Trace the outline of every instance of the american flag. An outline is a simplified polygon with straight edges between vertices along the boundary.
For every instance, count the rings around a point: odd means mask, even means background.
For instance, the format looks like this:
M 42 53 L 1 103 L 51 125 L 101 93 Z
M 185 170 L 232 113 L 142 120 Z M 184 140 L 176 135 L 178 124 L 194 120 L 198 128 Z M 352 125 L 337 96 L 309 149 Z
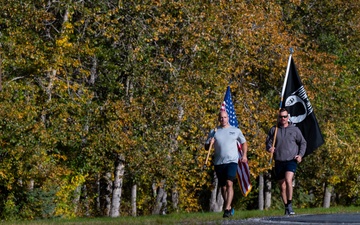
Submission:
M 248 163 L 244 163 L 240 161 L 243 155 L 241 145 L 238 141 L 238 150 L 239 158 L 238 162 L 237 175 L 238 181 L 242 194 L 246 197 L 250 192 L 252 188 L 251 182 L 250 179 L 250 173 Z M 223 103 L 221 105 L 220 111 L 226 111 L 229 117 L 229 123 L 230 125 L 238 128 L 238 122 L 235 111 L 231 96 L 230 87 L 231 86 L 228 86 L 226 92 Z

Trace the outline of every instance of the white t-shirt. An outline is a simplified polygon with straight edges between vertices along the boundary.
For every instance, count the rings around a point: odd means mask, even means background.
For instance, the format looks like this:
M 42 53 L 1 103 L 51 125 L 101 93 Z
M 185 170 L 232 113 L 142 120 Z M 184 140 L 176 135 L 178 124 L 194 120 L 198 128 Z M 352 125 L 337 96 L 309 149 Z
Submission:
M 214 129 L 209 134 L 206 143 L 209 144 L 210 140 L 213 136 L 215 137 L 214 150 L 215 148 L 214 159 L 214 165 L 226 164 L 229 163 L 238 163 L 238 151 L 237 142 L 242 144 L 246 142 L 246 140 L 243 134 L 240 129 L 235 127 L 231 126 L 226 128 L 218 127 L 214 135 Z

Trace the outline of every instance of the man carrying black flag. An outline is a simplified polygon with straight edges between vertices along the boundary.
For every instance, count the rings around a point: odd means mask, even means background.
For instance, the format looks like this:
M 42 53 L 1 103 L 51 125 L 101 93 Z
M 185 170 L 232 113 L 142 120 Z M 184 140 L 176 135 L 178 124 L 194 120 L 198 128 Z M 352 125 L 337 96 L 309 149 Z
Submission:
M 287 79 L 285 79 L 285 89 L 283 86 L 283 100 L 280 108 L 286 108 L 288 111 L 290 116 L 289 120 L 298 127 L 301 131 L 304 137 L 307 142 L 307 147 L 306 151 L 305 156 L 311 154 L 313 151 L 324 143 L 324 140 L 319 127 L 317 120 L 313 111 L 313 108 L 310 102 L 296 69 L 295 64 L 290 54 Z
M 276 126 L 272 127 L 269 132 L 266 141 L 266 150 L 271 153 L 271 160 L 275 155 L 275 175 L 280 187 L 282 200 L 285 206 L 285 215 L 291 215 L 295 214 L 292 207 L 292 192 L 293 194 L 292 180 L 295 174 L 297 168 L 297 164 L 301 162 L 303 157 L 310 154 L 318 147 L 324 143 L 324 141 L 311 104 L 298 74 L 291 55 L 290 55 L 282 92 L 277 122 Z

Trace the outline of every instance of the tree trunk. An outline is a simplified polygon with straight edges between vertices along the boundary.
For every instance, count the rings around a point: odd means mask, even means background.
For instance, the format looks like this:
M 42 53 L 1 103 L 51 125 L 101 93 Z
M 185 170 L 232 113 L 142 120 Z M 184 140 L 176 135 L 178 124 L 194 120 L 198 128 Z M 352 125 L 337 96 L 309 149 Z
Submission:
M 181 125 L 184 115 L 184 109 L 181 104 L 178 107 L 178 124 L 176 127 L 175 132 L 173 136 L 171 136 L 172 141 L 171 144 L 171 156 L 174 152 L 178 151 L 179 146 L 178 141 L 179 134 L 181 129 Z M 174 210 L 178 211 L 179 194 L 177 190 L 177 185 L 176 182 L 172 190 L 172 202 L 173 208 Z
M 52 98 L 52 95 L 53 83 L 56 77 L 56 72 L 58 72 L 54 69 L 50 69 L 52 70 L 47 73 L 48 74 L 48 78 L 49 82 L 47 88 L 46 87 L 46 92 L 48 96 L 48 100 L 46 101 L 50 102 Z
M 325 208 L 329 208 L 330 206 L 332 193 L 333 187 L 331 185 L 325 184 L 324 187 L 324 192 L 323 207 Z
M 258 209 L 260 210 L 264 210 L 264 177 L 262 173 L 260 174 L 259 175 L 259 186 L 258 203 Z
M 172 191 L 172 202 L 173 208 L 177 213 L 178 211 L 178 205 L 179 199 L 179 195 L 178 191 L 176 187 L 174 187 Z
M 76 215 L 78 212 L 79 205 L 81 192 L 81 185 L 78 185 L 74 191 L 73 195 L 74 197 L 72 201 L 72 202 L 74 206 L 74 211 Z
M 271 174 L 270 172 L 266 172 L 264 178 L 264 205 L 265 209 L 269 209 L 271 206 L 271 193 L 272 185 L 271 178 Z
M 131 213 L 133 217 L 136 217 L 137 215 L 137 201 L 136 203 L 137 195 L 137 186 L 135 183 L 132 187 L 131 192 L 131 205 L 132 211 Z
M 221 188 L 218 187 L 218 181 L 215 171 L 214 173 L 214 177 L 213 188 L 211 192 L 210 205 L 210 211 L 213 212 L 221 212 L 223 209 L 224 200 L 221 194 Z
M 167 213 L 167 193 L 164 189 L 164 193 L 163 196 L 161 200 L 162 204 L 162 208 L 160 212 L 161 215 L 166 215 Z
M 34 189 L 34 179 L 30 179 L 27 184 L 27 190 L 29 191 L 33 191 Z
M 156 199 L 155 206 L 152 213 L 154 215 L 165 215 L 166 213 L 167 208 L 167 203 L 166 198 L 167 200 L 167 194 L 165 190 L 165 180 L 162 180 L 160 185 L 157 188 L 156 195 Z
M 111 202 L 112 183 L 111 178 L 111 173 L 109 172 L 104 176 L 105 184 L 105 188 L 104 192 L 105 192 L 103 196 L 104 196 L 104 215 L 106 216 L 110 216 Z
M 85 183 L 82 187 L 82 195 L 81 199 L 83 199 L 83 202 L 82 200 L 84 207 L 84 214 L 85 216 L 89 216 L 91 215 L 90 210 L 90 203 L 87 189 L 87 185 Z
M 90 85 L 94 85 L 95 83 L 95 81 L 97 77 L 97 73 L 98 61 L 96 56 L 93 56 L 92 61 L 92 66 L 90 72 L 90 80 L 88 81 Z
M 96 213 L 99 214 L 100 214 L 101 210 L 101 197 L 100 197 L 102 193 L 101 194 L 100 176 L 98 173 L 96 176 L 96 190 L 97 194 L 96 198 L 95 202 L 96 200 Z
M 123 179 L 124 171 L 125 163 L 124 165 L 124 160 L 122 156 L 118 155 L 118 157 L 115 164 L 114 181 L 113 185 L 112 200 L 110 216 L 113 217 L 118 217 L 120 214 L 120 205 L 122 189 Z

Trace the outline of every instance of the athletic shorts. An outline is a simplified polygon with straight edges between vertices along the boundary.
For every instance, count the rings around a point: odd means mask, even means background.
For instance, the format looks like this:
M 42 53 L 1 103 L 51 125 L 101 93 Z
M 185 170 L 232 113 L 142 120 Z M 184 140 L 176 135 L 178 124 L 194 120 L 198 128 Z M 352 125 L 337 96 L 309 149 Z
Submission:
M 221 187 L 226 186 L 226 184 L 227 180 L 234 181 L 236 177 L 237 165 L 239 164 L 235 163 L 229 163 L 227 164 L 215 165 L 215 170 L 218 180 L 219 186 Z
M 297 168 L 297 161 L 295 160 L 292 160 L 288 161 L 275 161 L 275 178 L 276 180 L 280 180 L 285 179 L 285 173 L 289 171 L 295 173 Z

